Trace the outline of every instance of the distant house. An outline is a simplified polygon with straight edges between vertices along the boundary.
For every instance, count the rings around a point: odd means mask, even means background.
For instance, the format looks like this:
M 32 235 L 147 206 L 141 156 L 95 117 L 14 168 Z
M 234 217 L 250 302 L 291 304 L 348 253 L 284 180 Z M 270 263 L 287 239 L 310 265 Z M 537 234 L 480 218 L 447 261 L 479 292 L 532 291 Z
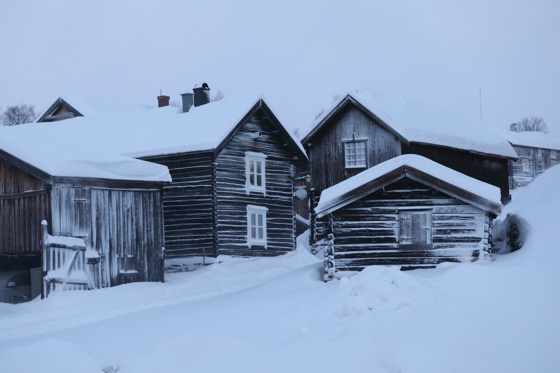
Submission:
M 504 130 L 496 130 L 499 134 L 506 138 L 508 142 L 512 145 L 518 156 L 518 161 L 510 160 L 509 167 L 509 176 L 510 186 L 512 189 L 526 186 L 539 175 L 551 167 L 557 165 L 560 161 L 560 141 L 553 138 L 545 133 L 532 131 L 516 132 Z
M 53 282 L 69 284 L 78 282 L 85 287 L 107 287 L 135 281 L 163 281 L 163 257 L 164 237 L 163 233 L 161 192 L 163 185 L 171 180 L 166 167 L 106 152 L 82 138 L 74 139 L 51 130 L 49 125 L 33 123 L 14 127 L 1 127 L 0 140 L 0 249 L 1 269 L 28 269 L 41 266 L 46 260 L 58 263 L 58 267 L 43 268 L 42 278 L 54 287 Z M 45 252 L 41 220 L 47 221 L 49 235 L 79 238 L 87 245 L 86 253 L 75 245 L 76 240 L 52 238 L 53 251 Z M 73 266 L 79 263 L 80 269 L 72 272 Z M 69 248 L 60 243 L 71 242 Z M 85 256 L 90 267 L 86 270 Z
M 323 247 L 325 251 L 325 280 L 335 277 L 339 271 L 358 271 L 370 265 L 396 265 L 408 268 L 433 266 L 446 261 L 460 262 L 477 260 L 489 255 L 493 219 L 501 212 L 500 193 L 498 188 L 465 175 L 418 155 L 402 155 L 376 165 L 323 191 L 320 201 L 316 208 L 317 227 L 323 239 L 316 242 L 315 249 Z
M 316 121 L 315 125 L 302 140 L 310 159 L 311 184 L 315 189 L 318 197 L 323 190 L 332 186 L 380 163 L 403 154 L 418 154 L 460 172 L 500 188 L 502 201 L 506 202 L 510 200 L 508 180 L 508 161 L 517 159 L 517 155 L 509 143 L 502 137 L 491 131 L 480 127 L 456 115 L 410 100 L 398 97 L 394 98 L 368 91 L 356 91 L 348 94 L 340 99 Z
M 109 100 L 105 98 L 93 97 L 88 95 L 71 93 L 60 97 L 42 114 L 39 117 L 36 121 L 38 123 L 51 122 L 85 116 L 89 117 L 94 116 L 107 116 L 122 112 L 133 111 L 148 108 L 140 105 L 133 105 L 121 103 Z M 158 106 L 165 106 L 169 104 L 169 96 L 159 96 L 158 99 Z M 160 101 L 159 97 L 163 98 Z M 167 101 L 164 100 L 167 97 Z

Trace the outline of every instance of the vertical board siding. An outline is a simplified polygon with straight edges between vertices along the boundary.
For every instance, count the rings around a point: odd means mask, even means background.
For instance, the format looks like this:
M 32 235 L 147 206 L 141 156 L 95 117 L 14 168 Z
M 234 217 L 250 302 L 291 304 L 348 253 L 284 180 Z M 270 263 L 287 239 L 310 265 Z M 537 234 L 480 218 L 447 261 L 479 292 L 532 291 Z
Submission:
M 160 190 L 132 190 L 85 188 L 65 186 L 55 186 L 53 190 L 53 235 L 74 236 L 83 238 L 88 246 L 100 255 L 99 269 L 101 286 L 106 287 L 134 281 L 163 281 L 163 271 L 162 264 L 163 230 L 161 219 Z M 126 272 L 119 268 L 119 258 L 127 254 L 135 258 L 135 270 Z
M 312 183 L 318 194 L 323 190 L 357 174 L 366 168 L 350 169 L 345 169 L 345 158 L 343 140 L 352 139 L 354 135 L 356 139 L 367 139 L 366 151 L 367 155 L 367 168 L 372 167 L 387 160 L 401 155 L 401 145 L 395 136 L 375 122 L 359 109 L 353 105 L 349 105 L 331 119 L 331 123 L 325 126 L 320 133 L 316 134 L 311 145 L 304 144 L 308 149 L 311 165 L 311 175 Z
M 13 165 L 1 157 L 0 160 L 0 254 L 26 254 L 41 255 L 41 221 L 50 218 L 50 207 L 49 194 L 46 183 Z
M 213 207 L 214 190 L 213 185 L 213 152 L 195 152 L 178 154 L 154 156 L 143 159 L 167 166 L 170 172 L 173 181 L 171 185 L 164 186 L 163 193 L 166 252 L 166 256 L 170 258 L 207 255 L 212 256 L 218 255 L 215 249 Z
M 295 245 L 295 222 L 293 188 L 294 183 L 293 172 L 293 155 L 266 115 L 260 109 L 236 134 L 216 157 L 215 165 L 216 179 L 216 233 L 218 250 L 220 254 L 244 256 L 265 256 L 282 254 L 293 249 Z M 266 154 L 266 193 L 252 191 L 248 194 L 246 190 L 245 154 L 248 151 Z M 267 247 L 255 245 L 249 248 L 247 244 L 247 205 L 263 206 L 267 208 Z M 261 141 L 255 141 L 253 134 L 258 131 L 262 136 Z
M 49 196 L 46 190 L 41 191 L 4 195 L 0 195 L 0 254 L 30 254 L 39 255 L 42 249 L 41 242 L 41 221 L 49 218 L 50 210 Z
M 369 265 L 390 265 L 413 266 L 435 265 L 443 261 L 471 261 L 477 258 L 480 250 L 488 248 L 488 230 L 491 224 L 488 213 L 482 210 L 414 181 L 405 178 L 342 208 L 332 213 L 332 217 L 322 219 L 322 230 L 331 230 L 334 235 L 336 266 L 338 270 L 360 270 Z M 410 209 L 425 210 L 429 208 L 432 212 L 432 249 L 412 249 L 399 246 L 399 223 L 398 216 L 399 210 Z

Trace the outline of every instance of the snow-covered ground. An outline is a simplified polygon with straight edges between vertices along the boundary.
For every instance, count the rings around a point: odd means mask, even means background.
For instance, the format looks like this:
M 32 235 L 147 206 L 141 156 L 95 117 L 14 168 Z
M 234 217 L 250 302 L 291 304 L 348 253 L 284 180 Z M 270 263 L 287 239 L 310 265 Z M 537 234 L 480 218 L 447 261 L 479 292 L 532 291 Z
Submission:
M 435 269 L 404 272 L 388 267 L 369 268 L 354 276 L 325 283 L 320 280 L 322 263 L 303 248 L 281 257 L 248 259 L 220 258 L 220 262 L 192 272 L 169 273 L 164 284 L 141 283 L 87 292 L 60 292 L 46 300 L 16 305 L 0 304 L 0 372 L 101 372 L 118 368 L 118 373 L 165 372 L 417 372 L 441 373 L 458 372 L 559 372 L 557 351 L 560 344 L 560 244 L 557 238 L 560 203 L 560 170 L 558 166 L 546 172 L 522 192 L 503 210 L 501 220 L 509 213 L 520 215 L 528 224 L 526 242 L 522 249 L 514 253 L 497 256 L 493 262 L 465 264 L 444 264 Z

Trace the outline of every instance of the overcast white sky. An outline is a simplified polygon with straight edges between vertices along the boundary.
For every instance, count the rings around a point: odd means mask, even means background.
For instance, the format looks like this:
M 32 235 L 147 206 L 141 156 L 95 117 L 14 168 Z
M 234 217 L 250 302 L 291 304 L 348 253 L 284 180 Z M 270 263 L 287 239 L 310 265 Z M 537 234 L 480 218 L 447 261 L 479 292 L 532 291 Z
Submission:
M 0 106 L 24 103 L 33 104 L 42 112 L 58 97 L 68 92 L 76 92 L 134 103 L 155 105 L 160 90 L 180 102 L 180 93 L 190 91 L 195 84 L 208 83 L 214 92 L 219 89 L 228 95 L 250 92 L 262 92 L 288 127 L 307 129 L 320 109 L 329 105 L 333 94 L 346 92 L 354 88 L 372 88 L 390 95 L 401 95 L 469 115 L 479 121 L 481 88 L 483 124 L 504 129 L 524 116 L 542 116 L 548 124 L 552 135 L 560 136 L 560 0 L 397 0 L 341 1 L 183 0 L 149 1 L 129 0 L 109 1 L 20 0 L 0 2 Z

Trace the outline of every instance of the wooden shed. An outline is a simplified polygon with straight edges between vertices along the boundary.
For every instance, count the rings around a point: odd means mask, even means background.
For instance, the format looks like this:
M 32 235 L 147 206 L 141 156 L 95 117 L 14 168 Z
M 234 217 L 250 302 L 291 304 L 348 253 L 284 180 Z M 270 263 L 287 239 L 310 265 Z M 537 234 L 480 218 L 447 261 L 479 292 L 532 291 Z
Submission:
M 363 90 L 349 93 L 341 98 L 317 120 L 315 124 L 302 140 L 310 160 L 311 183 L 318 196 L 325 189 L 380 163 L 403 154 L 418 154 L 465 174 L 500 188 L 503 203 L 510 200 L 508 177 L 508 160 L 517 160 L 517 155 L 509 143 L 501 136 L 461 116 L 408 99 L 400 97 L 391 97 L 372 91 Z
M 410 268 L 433 266 L 446 261 L 467 262 L 490 256 L 490 250 L 493 219 L 501 212 L 500 193 L 498 188 L 462 174 L 418 155 L 403 155 L 384 162 L 323 191 L 318 205 L 315 211 L 320 240 L 315 243 L 315 249 L 325 248 L 325 280 L 331 279 L 340 271 L 358 271 L 370 265 L 395 265 Z
M 82 260 L 89 259 L 87 268 L 81 268 L 87 278 L 87 287 L 107 287 L 135 281 L 163 281 L 163 264 L 164 234 L 162 218 L 162 186 L 171 180 L 166 167 L 123 156 L 107 154 L 98 148 L 96 143 L 76 142 L 70 138 L 58 137 L 47 124 L 27 124 L 0 130 L 0 261 L 22 269 L 40 266 L 45 249 L 41 225 L 42 220 L 48 222 L 48 235 L 81 238 L 85 243 L 86 252 L 81 253 Z M 69 279 L 55 278 L 44 270 L 42 274 L 46 279 L 65 281 Z

